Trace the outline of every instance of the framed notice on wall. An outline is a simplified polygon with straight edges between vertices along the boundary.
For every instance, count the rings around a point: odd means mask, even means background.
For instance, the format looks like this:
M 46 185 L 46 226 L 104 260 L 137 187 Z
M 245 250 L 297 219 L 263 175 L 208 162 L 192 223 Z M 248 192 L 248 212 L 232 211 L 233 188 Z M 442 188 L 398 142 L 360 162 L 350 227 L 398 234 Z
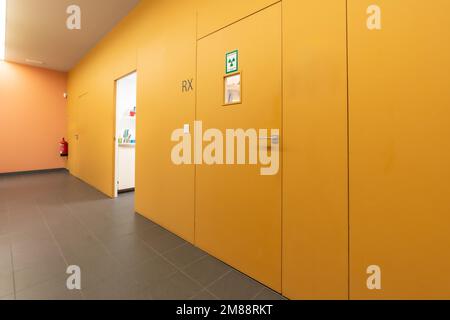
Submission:
M 239 70 L 239 57 L 238 50 L 235 50 L 226 54 L 226 74 L 228 74 L 236 72 Z
M 225 77 L 224 80 L 224 90 L 225 100 L 224 105 L 228 105 L 237 104 L 241 103 L 241 75 L 242 74 L 239 73 L 231 75 Z

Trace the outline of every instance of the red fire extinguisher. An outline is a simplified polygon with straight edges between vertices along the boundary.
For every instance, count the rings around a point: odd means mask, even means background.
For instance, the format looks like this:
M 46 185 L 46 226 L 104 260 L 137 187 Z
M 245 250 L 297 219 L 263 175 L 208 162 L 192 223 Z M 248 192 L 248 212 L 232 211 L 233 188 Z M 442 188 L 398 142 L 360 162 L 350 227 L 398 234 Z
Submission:
M 60 156 L 63 157 L 67 157 L 68 155 L 68 150 L 69 146 L 67 141 L 63 138 L 61 142 L 60 140 Z

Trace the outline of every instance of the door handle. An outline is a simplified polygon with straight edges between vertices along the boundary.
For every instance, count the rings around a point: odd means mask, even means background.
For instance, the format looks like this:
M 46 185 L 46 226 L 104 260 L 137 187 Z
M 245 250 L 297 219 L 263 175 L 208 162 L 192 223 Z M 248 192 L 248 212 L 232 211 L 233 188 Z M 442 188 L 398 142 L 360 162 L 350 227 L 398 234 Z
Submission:
M 273 135 L 269 137 L 261 137 L 258 139 L 263 140 L 269 140 L 273 143 L 271 144 L 279 144 L 280 138 L 280 136 L 278 135 Z

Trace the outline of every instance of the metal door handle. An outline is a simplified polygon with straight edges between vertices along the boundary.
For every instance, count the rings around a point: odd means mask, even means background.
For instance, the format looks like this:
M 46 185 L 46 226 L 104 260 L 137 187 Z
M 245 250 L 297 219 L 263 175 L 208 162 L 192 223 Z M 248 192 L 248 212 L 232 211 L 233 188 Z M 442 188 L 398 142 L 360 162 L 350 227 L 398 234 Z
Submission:
M 273 144 L 278 144 L 280 139 L 279 135 L 273 135 L 270 137 L 261 137 L 258 139 L 263 140 L 271 140 Z

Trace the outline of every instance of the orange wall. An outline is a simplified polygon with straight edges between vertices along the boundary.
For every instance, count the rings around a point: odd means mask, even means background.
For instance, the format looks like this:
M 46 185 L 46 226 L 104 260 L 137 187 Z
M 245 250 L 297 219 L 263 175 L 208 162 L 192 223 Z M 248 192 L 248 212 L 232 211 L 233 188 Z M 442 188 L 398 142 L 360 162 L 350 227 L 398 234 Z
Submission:
M 283 23 L 284 37 L 283 41 L 284 85 L 283 110 L 284 118 L 283 209 L 283 292 L 288 298 L 303 299 L 348 299 L 348 226 L 347 107 L 346 29 L 346 0 L 315 0 L 309 1 L 283 0 Z
M 0 173 L 4 173 L 59 168 L 65 167 L 65 161 L 59 157 L 59 142 L 66 134 L 66 101 L 62 95 L 66 90 L 66 73 L 53 71 L 0 61 Z

